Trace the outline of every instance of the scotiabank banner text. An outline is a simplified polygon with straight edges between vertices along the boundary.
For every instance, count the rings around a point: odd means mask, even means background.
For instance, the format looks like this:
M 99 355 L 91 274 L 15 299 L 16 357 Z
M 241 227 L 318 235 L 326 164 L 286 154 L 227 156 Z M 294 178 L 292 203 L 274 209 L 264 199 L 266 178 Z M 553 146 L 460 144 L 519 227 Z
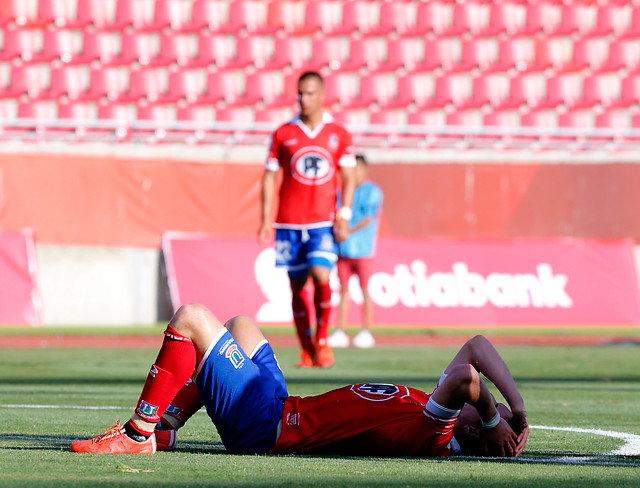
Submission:
M 634 262 L 632 241 L 615 240 L 542 239 L 491 241 L 449 241 L 381 239 L 373 265 L 373 274 L 368 288 L 375 304 L 374 322 L 379 325 L 481 325 L 556 324 L 597 325 L 640 324 L 640 295 Z M 199 234 L 169 232 L 164 235 L 163 243 L 174 308 L 189 302 L 203 302 L 222 320 L 241 314 L 253 316 L 260 323 L 280 323 L 292 321 L 291 297 L 286 270 L 274 267 L 275 251 L 270 247 L 261 247 L 252 238 L 228 238 Z M 353 276 L 348 284 L 351 299 L 350 324 L 360 323 L 362 297 L 357 278 Z M 334 269 L 331 280 L 334 304 L 338 304 L 340 284 Z

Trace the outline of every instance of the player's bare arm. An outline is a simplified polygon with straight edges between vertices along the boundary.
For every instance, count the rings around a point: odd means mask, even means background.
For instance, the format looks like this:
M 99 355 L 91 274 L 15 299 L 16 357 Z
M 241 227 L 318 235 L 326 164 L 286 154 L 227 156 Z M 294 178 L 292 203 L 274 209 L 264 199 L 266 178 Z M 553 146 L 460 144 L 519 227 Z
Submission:
M 342 185 L 342 207 L 352 208 L 356 184 L 356 175 L 354 167 L 345 167 L 341 167 Z M 349 219 L 345 218 L 338 213 L 334 227 L 334 235 L 337 242 L 343 242 L 349 237 Z
M 261 224 L 258 233 L 259 244 L 266 245 L 270 244 L 273 236 L 273 229 L 271 219 L 271 212 L 275 191 L 277 172 L 268 170 L 265 170 L 262 181 L 261 204 Z

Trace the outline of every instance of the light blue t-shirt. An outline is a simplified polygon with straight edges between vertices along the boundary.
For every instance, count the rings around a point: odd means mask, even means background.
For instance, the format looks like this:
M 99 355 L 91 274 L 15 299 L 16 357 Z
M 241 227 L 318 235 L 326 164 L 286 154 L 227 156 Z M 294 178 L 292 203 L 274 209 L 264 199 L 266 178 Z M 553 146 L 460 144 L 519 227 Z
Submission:
M 377 185 L 370 181 L 365 181 L 355 190 L 354 199 L 352 207 L 352 218 L 350 222 L 350 228 L 354 227 L 367 217 L 372 217 L 372 222 L 364 228 L 352 233 L 346 241 L 339 244 L 339 255 L 348 258 L 358 258 L 371 257 L 374 253 L 379 224 L 379 216 L 383 201 L 383 192 Z M 340 203 L 341 194 L 338 197 Z

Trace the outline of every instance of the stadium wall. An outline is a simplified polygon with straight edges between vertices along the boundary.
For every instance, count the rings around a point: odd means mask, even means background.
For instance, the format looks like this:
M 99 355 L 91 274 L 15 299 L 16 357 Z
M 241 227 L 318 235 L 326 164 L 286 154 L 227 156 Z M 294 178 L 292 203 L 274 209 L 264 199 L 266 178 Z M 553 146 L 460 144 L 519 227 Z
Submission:
M 262 161 L 228 162 L 209 162 L 157 157 L 152 158 L 96 154 L 4 154 L 0 160 L 0 230 L 13 231 L 31 227 L 36 237 L 45 323 L 155 323 L 168 315 L 159 259 L 162 233 L 168 230 L 211 233 L 229 236 L 254 236 L 259 223 L 259 201 Z M 502 163 L 489 162 L 402 163 L 400 154 L 397 161 L 371 164 L 370 176 L 386 193 L 381 225 L 381 236 L 471 239 L 550 237 L 630 238 L 640 243 L 640 222 L 634 210 L 640 207 L 640 165 L 626 162 L 585 163 L 562 161 Z

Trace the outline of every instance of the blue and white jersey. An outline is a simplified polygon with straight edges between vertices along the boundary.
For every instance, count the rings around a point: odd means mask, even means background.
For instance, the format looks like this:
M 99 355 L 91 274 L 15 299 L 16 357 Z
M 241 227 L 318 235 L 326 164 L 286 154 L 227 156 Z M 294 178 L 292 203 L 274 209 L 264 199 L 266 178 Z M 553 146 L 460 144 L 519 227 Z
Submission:
M 374 183 L 367 180 L 356 188 L 352 208 L 352 219 L 350 223 L 351 228 L 355 227 L 367 217 L 372 217 L 372 222 L 364 228 L 352 233 L 346 241 L 339 244 L 339 256 L 349 258 L 359 258 L 372 257 L 375 251 L 375 247 L 379 224 L 379 216 L 383 201 L 383 191 Z M 341 197 L 339 194 L 339 202 Z

